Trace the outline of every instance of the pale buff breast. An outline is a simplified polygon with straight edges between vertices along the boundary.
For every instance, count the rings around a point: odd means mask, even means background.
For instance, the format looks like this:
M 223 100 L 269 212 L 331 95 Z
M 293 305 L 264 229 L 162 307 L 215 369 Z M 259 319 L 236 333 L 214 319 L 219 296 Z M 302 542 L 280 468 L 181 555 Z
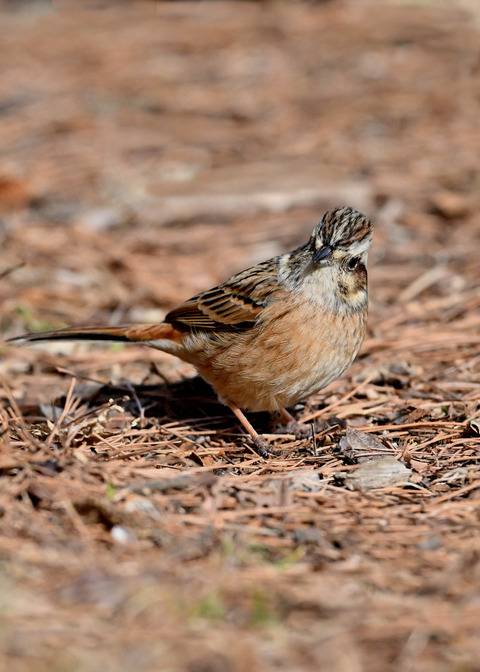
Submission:
M 324 388 L 339 376 L 352 362 L 358 352 L 365 335 L 366 311 L 358 311 L 350 315 L 333 314 L 307 302 L 301 302 L 282 315 L 277 303 L 268 308 L 269 313 L 258 327 L 241 332 L 224 333 L 220 336 L 192 335 L 183 355 L 196 366 L 199 372 L 214 388 L 221 400 L 234 403 L 245 410 L 260 411 L 270 411 L 293 405 Z

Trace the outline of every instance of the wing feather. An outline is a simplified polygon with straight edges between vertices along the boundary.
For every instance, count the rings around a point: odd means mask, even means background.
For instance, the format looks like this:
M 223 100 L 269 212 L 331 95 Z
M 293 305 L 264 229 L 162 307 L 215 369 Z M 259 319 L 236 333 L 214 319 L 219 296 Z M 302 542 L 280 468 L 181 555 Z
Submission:
M 275 295 L 280 289 L 278 273 L 278 257 L 241 272 L 232 277 L 224 283 L 190 299 L 171 311 L 164 320 L 170 323 L 179 323 L 192 329 L 247 329 L 255 325 L 260 318 L 262 309 L 275 299 Z

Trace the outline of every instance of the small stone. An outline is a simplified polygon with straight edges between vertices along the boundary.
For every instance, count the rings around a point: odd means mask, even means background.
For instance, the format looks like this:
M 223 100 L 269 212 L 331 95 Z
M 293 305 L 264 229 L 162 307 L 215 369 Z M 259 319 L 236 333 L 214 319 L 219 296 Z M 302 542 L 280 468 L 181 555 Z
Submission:
M 353 489 L 363 490 L 367 490 L 398 485 L 404 485 L 409 481 L 411 470 L 398 460 L 391 456 L 384 456 L 365 462 L 352 472 L 348 473 L 345 480 Z
M 92 231 L 101 231 L 109 229 L 121 223 L 122 217 L 121 213 L 113 208 L 104 207 L 100 207 L 84 211 L 77 219 L 76 224 L 82 228 Z
M 426 538 L 418 544 L 418 549 L 425 551 L 432 551 L 440 549 L 443 545 L 442 540 L 437 536 L 431 536 Z
M 319 475 L 316 471 L 308 469 L 302 469 L 293 473 L 288 486 L 291 490 L 311 492 L 315 492 L 321 489 L 322 485 Z
M 116 542 L 124 545 L 130 543 L 134 541 L 134 535 L 126 528 L 120 525 L 114 525 L 111 529 L 110 533 L 111 533 L 112 537 Z

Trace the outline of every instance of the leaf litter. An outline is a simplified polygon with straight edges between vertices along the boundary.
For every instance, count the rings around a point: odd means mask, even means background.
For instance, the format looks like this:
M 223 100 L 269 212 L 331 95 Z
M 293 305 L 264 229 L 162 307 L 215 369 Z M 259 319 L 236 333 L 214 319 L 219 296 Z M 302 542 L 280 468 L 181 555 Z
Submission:
M 51 55 L 65 108 L 53 122 L 45 89 L 20 88 L 15 117 L 2 107 L 6 122 L 0 134 L 14 161 L 1 167 L 0 321 L 5 338 L 26 329 L 90 323 L 121 323 L 161 315 L 175 304 L 245 266 L 301 243 L 328 202 L 331 180 L 371 213 L 378 225 L 371 257 L 369 332 L 358 361 L 325 391 L 292 410 L 299 421 L 312 425 L 311 434 L 297 440 L 264 414 L 252 415 L 252 421 L 280 453 L 267 461 L 255 454 L 235 420 L 187 365 L 149 349 L 54 344 L 47 348 L 2 348 L 0 366 L 0 589 L 2 596 L 0 667 L 17 670 L 92 669 L 266 670 L 271 669 L 478 670 L 480 473 L 479 198 L 475 185 L 477 146 L 469 95 L 478 96 L 478 82 L 471 75 L 479 32 L 461 9 L 395 6 L 376 1 L 376 12 L 362 2 L 349 19 L 339 5 L 277 5 L 264 14 L 256 4 L 225 7 L 204 33 L 178 4 L 161 11 L 170 36 L 160 44 L 145 2 L 133 22 L 121 12 L 114 16 L 123 50 L 105 41 L 101 15 L 79 31 L 84 16 L 55 15 L 57 41 L 49 39 L 20 16 L 5 12 L 13 45 L 1 58 L 29 49 Z M 72 53 L 90 54 L 94 43 L 100 82 L 113 84 L 88 102 L 71 93 L 83 89 L 86 75 Z M 356 97 L 355 116 L 340 94 L 328 96 L 314 77 L 320 66 L 340 86 L 330 54 L 335 55 Z M 211 68 L 225 58 L 237 64 L 227 80 L 211 78 Z M 232 83 L 248 93 L 233 110 L 225 92 Z M 399 125 L 406 124 L 418 143 L 396 142 Z M 414 93 L 406 84 L 424 72 L 434 73 Z M 151 45 L 161 62 L 159 80 L 152 82 Z M 264 198 L 258 184 L 271 194 L 282 185 L 283 199 Z M 251 53 L 252 39 L 269 46 L 263 55 Z M 298 181 L 318 186 L 316 193 L 300 194 Z M 422 30 L 432 44 L 404 40 Z M 5 90 L 17 91 L 17 80 L 5 74 Z M 350 192 L 351 175 L 370 175 Z M 128 140 L 116 125 L 119 119 L 132 130 Z M 311 161 L 320 146 L 324 168 Z M 283 72 L 284 86 L 265 74 Z M 196 110 L 185 110 L 189 96 L 196 96 Z M 192 72 L 202 80 L 201 91 L 191 83 Z M 156 221 L 163 197 L 172 199 Z M 319 55 L 318 34 L 329 48 Z M 375 115 L 381 96 L 385 116 Z M 201 152 L 191 136 L 204 139 Z

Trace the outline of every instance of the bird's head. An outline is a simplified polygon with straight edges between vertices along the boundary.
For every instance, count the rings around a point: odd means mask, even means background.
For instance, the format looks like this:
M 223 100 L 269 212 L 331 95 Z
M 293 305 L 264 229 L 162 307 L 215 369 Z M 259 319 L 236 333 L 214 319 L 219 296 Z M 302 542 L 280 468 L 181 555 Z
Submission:
M 312 301 L 337 312 L 350 312 L 366 309 L 367 303 L 367 274 L 366 267 L 368 251 L 371 242 L 373 229 L 371 222 L 366 216 L 349 207 L 343 206 L 326 212 L 305 245 L 279 258 L 279 274 L 286 284 L 297 291 L 301 291 Z
M 366 266 L 368 250 L 372 239 L 373 227 L 370 221 L 366 216 L 351 208 L 344 206 L 326 212 L 312 234 L 309 245 L 311 251 L 313 264 L 320 267 L 336 265 L 346 272 L 354 273 L 361 265 Z

